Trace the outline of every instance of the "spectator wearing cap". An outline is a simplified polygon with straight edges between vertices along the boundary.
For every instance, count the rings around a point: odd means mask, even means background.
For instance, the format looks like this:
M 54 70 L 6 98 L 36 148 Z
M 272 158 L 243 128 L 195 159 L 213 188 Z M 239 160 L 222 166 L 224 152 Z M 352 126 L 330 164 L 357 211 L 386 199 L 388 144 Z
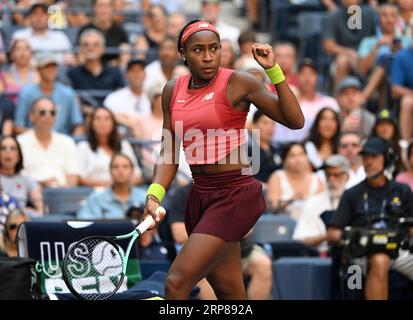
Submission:
M 272 143 L 272 137 L 276 128 L 275 122 L 269 118 L 259 110 L 256 110 L 253 116 L 252 123 L 252 129 L 256 129 L 259 130 L 259 136 L 252 135 L 251 143 L 248 147 L 248 154 L 253 156 L 253 148 L 259 148 L 259 171 L 255 176 L 256 179 L 262 182 L 265 188 L 268 180 L 272 173 L 277 170 L 282 168 L 281 149 L 281 145 Z
M 397 120 L 389 109 L 384 109 L 376 115 L 376 121 L 372 131 L 372 136 L 374 136 L 382 138 L 389 142 L 398 158 L 395 162 L 394 166 L 393 176 L 395 176 L 403 170 L 403 161 L 401 155 L 401 148 L 399 142 L 400 138 L 398 129 Z
M 83 63 L 68 70 L 67 74 L 71 82 L 72 86 L 79 94 L 82 100 L 83 106 L 83 111 L 88 114 L 91 110 L 87 107 L 94 107 L 101 106 L 109 92 L 124 87 L 123 77 L 119 68 L 110 66 L 102 61 L 102 57 L 104 53 L 105 43 L 105 38 L 102 32 L 95 29 L 86 29 L 80 36 L 80 49 L 79 54 L 81 55 Z
M 305 140 L 308 136 L 311 128 L 317 115 L 322 108 L 328 107 L 334 110 L 335 112 L 340 113 L 340 109 L 336 100 L 332 97 L 325 95 L 318 91 L 318 68 L 314 61 L 309 58 L 304 58 L 298 66 L 298 77 L 299 83 L 298 88 L 301 95 L 299 101 L 305 120 L 304 127 L 298 130 L 291 130 L 282 125 L 278 125 L 275 139 L 284 142 L 301 141 Z
M 201 15 L 202 19 L 214 25 L 218 31 L 220 35 L 221 40 L 226 39 L 230 40 L 237 54 L 239 50 L 238 43 L 238 39 L 241 32 L 239 28 L 233 26 L 226 23 L 222 20 L 220 16 L 221 12 L 221 7 L 220 0 L 202 0 L 201 9 Z
M 114 0 L 92 0 L 93 14 L 92 21 L 81 28 L 78 33 L 77 42 L 79 45 L 81 41 L 81 36 L 83 32 L 90 29 L 94 29 L 100 31 L 104 35 L 106 48 L 119 48 L 129 43 L 128 35 L 121 25 L 116 24 L 114 20 Z M 119 54 L 115 53 L 107 53 L 102 56 L 103 63 L 107 63 L 111 62 L 115 65 L 119 65 Z
M 376 137 L 370 137 L 362 144 L 361 154 L 366 174 L 366 179 L 343 193 L 338 207 L 329 221 L 327 236 L 328 241 L 333 244 L 339 244 L 343 235 L 343 231 L 346 227 L 361 228 L 390 229 L 394 219 L 413 217 L 413 196 L 409 187 L 387 178 L 385 172 L 393 160 L 389 152 L 390 145 L 386 140 Z M 368 254 L 354 261 L 362 270 L 366 277 L 364 292 L 366 300 L 388 300 L 388 286 L 389 280 L 388 273 L 391 267 L 404 273 L 402 266 L 405 257 L 401 256 L 393 262 L 387 253 L 368 252 Z M 411 278 L 413 268 L 409 267 L 410 274 L 404 274 Z M 387 210 L 388 206 L 397 207 L 397 210 Z M 409 232 L 412 233 L 413 229 L 409 226 Z M 380 217 L 383 212 L 385 218 Z
M 36 60 L 36 65 L 40 80 L 39 84 L 34 84 L 26 86 L 20 91 L 17 107 L 15 113 L 15 130 L 18 134 L 23 132 L 34 125 L 30 119 L 30 113 L 33 103 L 42 96 L 49 97 L 56 103 L 56 115 L 54 123 L 54 131 L 68 135 L 81 135 L 83 132 L 83 117 L 77 99 L 76 95 L 72 88 L 57 81 L 58 69 L 58 62 L 55 54 L 43 52 L 37 55 Z
M 133 187 L 134 165 L 131 159 L 127 156 L 121 153 L 116 153 L 112 156 L 109 167 L 112 182 L 111 186 L 103 191 L 95 191 L 87 198 L 86 203 L 78 212 L 77 217 L 80 219 L 94 220 L 95 219 L 121 219 L 125 218 L 128 211 L 132 208 L 136 207 L 145 203 L 146 192 L 142 189 Z
M 75 142 L 70 137 L 53 130 L 57 111 L 57 106 L 51 98 L 45 97 L 40 97 L 32 103 L 30 110 L 30 121 L 35 126 L 17 137 L 22 150 L 24 162 L 24 173 L 40 184 L 44 187 L 73 187 L 78 185 L 80 171 Z
M 128 62 L 125 75 L 127 86 L 109 94 L 104 100 L 103 105 L 112 111 L 114 114 L 118 123 L 124 126 L 130 130 L 135 124 L 137 116 L 149 114 L 151 111 L 151 104 L 148 98 L 147 93 L 143 91 L 143 85 L 146 75 L 145 69 L 146 63 L 144 60 L 133 58 Z
M 72 53 L 72 46 L 70 40 L 63 31 L 57 30 L 48 30 L 48 8 L 47 4 L 41 3 L 36 3 L 31 6 L 28 13 L 29 27 L 15 31 L 12 36 L 12 40 L 15 39 L 23 38 L 28 40 L 32 49 L 35 53 L 43 51 L 55 53 L 57 59 L 57 63 L 65 65 L 72 65 L 76 62 Z
M 361 138 L 365 138 L 369 136 L 375 123 L 375 116 L 363 107 L 365 101 L 362 92 L 362 87 L 360 81 L 355 77 L 347 77 L 338 84 L 336 88 L 336 97 L 340 107 L 343 119 L 342 124 L 342 131 L 349 131 L 358 132 Z
M 172 79 L 174 69 L 179 60 L 179 56 L 178 52 L 176 48 L 176 39 L 168 34 L 163 40 L 160 45 L 158 51 L 159 58 L 157 60 L 153 61 L 147 65 L 145 69 L 146 77 L 144 83 L 144 90 L 147 92 L 151 86 L 155 85 L 160 83 L 164 85 L 168 81 Z
M 339 203 L 349 177 L 350 168 L 350 164 L 347 158 L 341 155 L 332 155 L 324 162 L 323 169 L 326 177 L 327 187 L 324 192 L 309 197 L 303 206 L 302 213 L 294 229 L 293 238 L 295 240 L 301 241 L 310 246 L 318 246 L 319 250 L 326 251 L 326 243 L 327 229 L 324 220 L 333 211 L 337 209 Z
M 336 86 L 347 76 L 353 71 L 357 71 L 357 50 L 361 40 L 365 37 L 372 36 L 376 33 L 376 16 L 375 12 L 371 7 L 361 4 L 361 0 L 341 0 L 342 5 L 335 11 L 330 13 L 326 25 L 323 29 L 323 43 L 324 51 L 329 55 L 333 57 L 334 61 L 332 65 L 331 72 L 334 79 L 334 85 Z M 362 18 L 357 21 L 353 20 L 349 20 L 349 7 L 353 5 L 357 5 L 361 12 Z M 354 25 L 353 28 L 350 28 L 351 23 L 361 24 L 359 25 Z
M 408 145 L 407 149 L 406 162 L 406 170 L 402 172 L 401 172 L 397 175 L 395 180 L 400 183 L 402 183 L 408 185 L 413 192 L 413 141 L 411 141 Z
M 413 70 L 413 44 L 408 48 L 400 50 L 394 57 L 391 68 L 392 97 L 400 101 L 400 110 L 399 114 L 400 134 L 402 139 L 408 140 L 413 137 L 413 122 L 411 121 L 413 117 L 413 72 L 410 70 Z

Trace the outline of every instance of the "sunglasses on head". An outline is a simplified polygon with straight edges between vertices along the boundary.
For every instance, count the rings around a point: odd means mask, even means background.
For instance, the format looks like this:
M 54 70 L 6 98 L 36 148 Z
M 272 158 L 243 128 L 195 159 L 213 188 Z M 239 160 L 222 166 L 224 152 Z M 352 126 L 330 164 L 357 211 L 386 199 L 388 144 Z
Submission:
M 11 224 L 8 226 L 8 228 L 10 231 L 15 230 L 17 229 L 18 225 L 15 223 Z
M 38 113 L 39 116 L 43 117 L 47 114 L 48 114 L 53 117 L 55 116 L 56 112 L 55 110 L 49 110 L 41 109 L 43 110 L 39 110 Z

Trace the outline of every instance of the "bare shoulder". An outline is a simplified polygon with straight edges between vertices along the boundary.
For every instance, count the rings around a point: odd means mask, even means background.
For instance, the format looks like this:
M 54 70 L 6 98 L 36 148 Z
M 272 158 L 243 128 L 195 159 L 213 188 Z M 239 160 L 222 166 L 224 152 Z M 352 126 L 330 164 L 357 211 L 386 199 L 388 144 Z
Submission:
M 252 85 L 259 85 L 259 81 L 252 75 L 248 72 L 235 70 L 232 74 L 229 80 L 228 84 L 232 86 L 245 87 L 249 87 Z
M 234 71 L 229 79 L 227 86 L 227 93 L 229 100 L 235 102 L 234 105 L 240 101 L 245 101 L 249 100 L 248 98 L 251 93 L 259 91 L 262 84 L 252 75 L 246 72 L 242 71 Z
M 163 89 L 163 95 L 168 95 L 168 94 L 172 95 L 175 85 L 176 81 L 174 78 L 173 80 L 169 80 L 165 85 Z
M 163 89 L 162 96 L 162 104 L 164 111 L 165 109 L 165 108 L 169 110 L 170 104 L 172 97 L 175 85 L 176 80 L 169 80 L 165 85 Z

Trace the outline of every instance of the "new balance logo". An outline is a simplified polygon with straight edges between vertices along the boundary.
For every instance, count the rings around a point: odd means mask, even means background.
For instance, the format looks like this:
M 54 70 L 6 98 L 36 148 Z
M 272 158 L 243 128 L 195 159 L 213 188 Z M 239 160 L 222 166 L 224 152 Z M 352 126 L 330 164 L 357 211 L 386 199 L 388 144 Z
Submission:
M 207 23 L 202 23 L 198 25 L 198 28 L 208 28 L 209 26 L 209 24 Z
M 184 103 L 187 101 L 184 99 L 179 99 L 175 101 L 178 103 Z
M 205 101 L 207 101 L 213 98 L 214 96 L 214 92 L 211 92 L 207 94 L 203 97 L 202 102 Z

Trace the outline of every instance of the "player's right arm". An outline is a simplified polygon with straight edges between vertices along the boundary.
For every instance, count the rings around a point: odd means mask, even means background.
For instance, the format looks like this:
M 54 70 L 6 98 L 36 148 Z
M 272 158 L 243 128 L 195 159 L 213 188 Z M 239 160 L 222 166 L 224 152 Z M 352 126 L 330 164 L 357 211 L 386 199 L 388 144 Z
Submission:
M 153 179 L 152 183 L 156 183 L 162 185 L 166 191 L 167 190 L 175 177 L 179 163 L 179 155 L 180 141 L 175 139 L 175 134 L 172 126 L 171 111 L 170 106 L 175 83 L 175 81 L 169 81 L 165 86 L 163 90 L 162 97 L 163 121 L 163 130 L 161 146 L 160 156 L 155 166 Z M 145 211 L 155 219 L 158 217 L 155 211 L 160 204 L 151 197 L 149 197 L 146 202 Z M 162 217 L 158 220 L 161 221 Z

